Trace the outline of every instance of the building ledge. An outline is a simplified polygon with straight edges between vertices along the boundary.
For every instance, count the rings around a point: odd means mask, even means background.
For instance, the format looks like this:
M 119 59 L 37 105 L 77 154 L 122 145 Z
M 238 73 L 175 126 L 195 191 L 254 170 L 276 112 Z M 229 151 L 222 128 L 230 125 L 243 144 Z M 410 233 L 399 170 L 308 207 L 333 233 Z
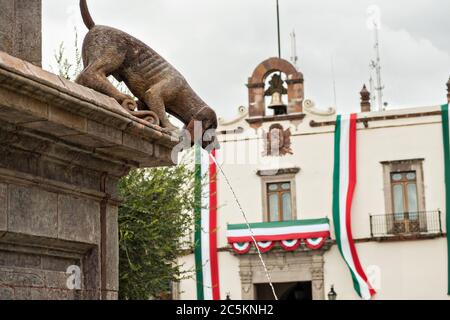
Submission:
M 404 119 L 419 118 L 426 117 L 441 116 L 441 110 L 424 111 L 422 107 L 419 111 L 415 111 L 418 109 L 401 109 L 390 111 L 389 113 L 385 112 L 371 113 L 369 115 L 364 113 L 359 113 L 358 116 L 357 123 L 363 123 L 365 128 L 369 128 L 369 123 L 372 122 L 384 121 Z M 327 121 L 319 122 L 311 119 L 309 125 L 314 128 L 318 127 L 335 126 L 336 121 Z M 433 110 L 439 107 L 432 107 Z
M 306 114 L 302 113 L 294 113 L 292 114 L 279 115 L 275 116 L 276 115 L 270 116 L 265 116 L 251 117 L 245 120 L 250 124 L 261 123 L 267 122 L 284 121 L 302 120 L 305 118 Z
M 422 240 L 439 238 L 443 237 L 447 237 L 445 233 L 421 233 L 417 234 L 410 234 L 396 235 L 374 236 L 370 239 L 373 241 L 380 242 L 388 242 L 407 241 Z
M 291 168 L 269 169 L 263 170 L 258 170 L 256 173 L 257 175 L 261 177 L 272 176 L 277 176 L 281 175 L 294 174 L 294 175 L 300 172 L 301 169 L 298 167 L 293 167 Z

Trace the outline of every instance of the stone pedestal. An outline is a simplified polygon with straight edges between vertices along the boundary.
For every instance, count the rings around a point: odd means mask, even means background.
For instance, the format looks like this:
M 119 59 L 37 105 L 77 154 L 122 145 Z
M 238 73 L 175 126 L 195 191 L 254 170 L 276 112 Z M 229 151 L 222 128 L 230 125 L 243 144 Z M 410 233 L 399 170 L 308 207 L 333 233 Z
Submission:
M 113 99 L 47 72 L 31 64 L 0 52 L 0 299 L 116 299 L 118 295 L 118 231 L 117 218 L 120 201 L 116 188 L 119 180 L 133 168 L 172 165 L 171 150 L 177 142 L 156 127 L 131 116 L 120 107 Z M 73 286 L 76 269 L 80 270 L 80 287 Z
M 19 58 L 30 62 L 41 67 L 42 59 L 42 42 L 41 25 L 42 7 L 41 0 L 0 0 L 0 50 Z

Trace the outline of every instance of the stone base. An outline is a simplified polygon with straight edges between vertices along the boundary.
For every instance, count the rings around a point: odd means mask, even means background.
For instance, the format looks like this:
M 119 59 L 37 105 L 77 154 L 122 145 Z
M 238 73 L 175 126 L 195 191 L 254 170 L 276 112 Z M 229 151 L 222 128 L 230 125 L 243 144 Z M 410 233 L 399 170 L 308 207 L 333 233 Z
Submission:
M 117 193 L 117 182 L 133 168 L 166 165 L 172 165 L 171 150 L 178 143 L 160 129 L 128 114 L 113 99 L 44 71 L 33 65 L 0 52 L 0 299 L 118 299 L 118 228 L 117 221 L 120 199 Z M 72 285 L 77 276 L 79 287 Z M 80 270 L 79 274 L 70 274 L 74 270 Z

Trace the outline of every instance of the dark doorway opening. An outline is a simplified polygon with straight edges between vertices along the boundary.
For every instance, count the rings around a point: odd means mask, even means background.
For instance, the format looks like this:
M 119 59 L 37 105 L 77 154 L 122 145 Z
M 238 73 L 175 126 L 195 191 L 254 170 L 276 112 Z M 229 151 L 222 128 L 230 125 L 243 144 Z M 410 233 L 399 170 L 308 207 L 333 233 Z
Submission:
M 312 300 L 312 282 L 292 282 L 290 283 L 274 283 L 275 292 L 280 300 L 304 300 L 302 301 Z M 272 290 L 269 284 L 256 284 L 255 286 L 256 300 L 274 300 Z

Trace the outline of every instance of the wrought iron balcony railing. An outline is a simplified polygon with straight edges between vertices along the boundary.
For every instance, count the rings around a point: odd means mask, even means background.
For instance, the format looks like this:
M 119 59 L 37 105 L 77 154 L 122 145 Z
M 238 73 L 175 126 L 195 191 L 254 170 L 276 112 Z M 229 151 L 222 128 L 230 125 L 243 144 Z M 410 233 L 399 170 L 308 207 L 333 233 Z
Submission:
M 410 212 L 379 215 L 370 215 L 371 236 L 374 237 L 393 236 L 406 235 L 435 234 L 442 234 L 442 229 L 441 210 L 436 211 L 418 212 Z

